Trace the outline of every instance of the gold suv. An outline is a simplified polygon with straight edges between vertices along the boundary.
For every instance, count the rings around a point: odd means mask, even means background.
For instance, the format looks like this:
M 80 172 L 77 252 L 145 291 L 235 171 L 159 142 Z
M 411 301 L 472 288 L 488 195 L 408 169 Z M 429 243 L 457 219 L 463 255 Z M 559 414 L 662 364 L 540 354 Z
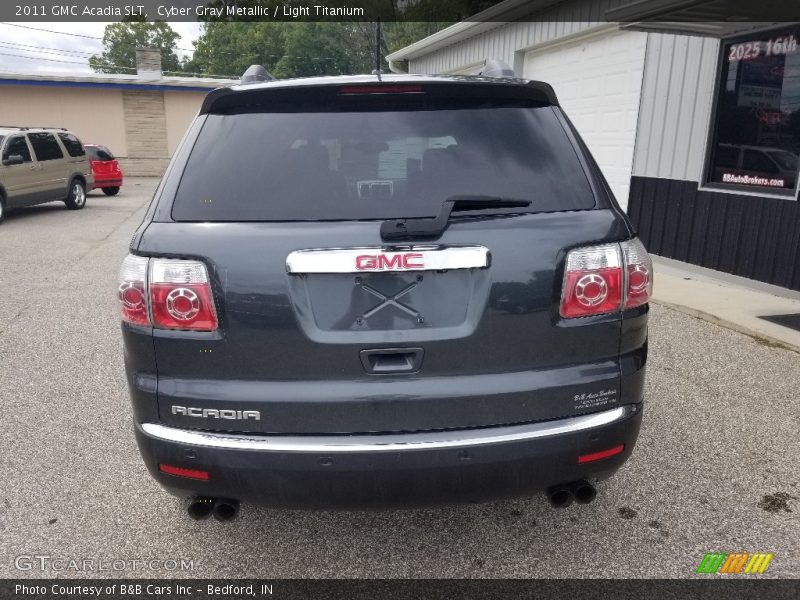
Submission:
M 94 182 L 90 166 L 83 145 L 76 135 L 62 128 L 24 127 L 0 126 L 0 223 L 7 208 L 28 206 L 54 201 L 63 201 L 69 209 L 77 210 L 85 207 L 87 191 L 92 189 Z

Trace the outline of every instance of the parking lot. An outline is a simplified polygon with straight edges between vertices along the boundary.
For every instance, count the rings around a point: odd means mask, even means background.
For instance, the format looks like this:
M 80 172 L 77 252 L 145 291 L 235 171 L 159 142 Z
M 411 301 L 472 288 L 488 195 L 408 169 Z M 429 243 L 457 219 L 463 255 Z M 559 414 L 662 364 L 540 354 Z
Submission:
M 135 445 L 123 367 L 115 293 L 117 270 L 157 182 L 153 179 L 129 179 L 118 198 L 92 192 L 83 211 L 68 211 L 59 203 L 11 213 L 0 227 L 0 390 L 2 453 L 0 472 L 0 578 L 87 575 L 233 577 L 691 577 L 705 552 L 771 552 L 775 555 L 764 577 L 800 577 L 800 447 L 798 443 L 800 362 L 798 354 L 660 306 L 653 306 L 646 407 L 642 432 L 632 459 L 615 478 L 599 484 L 595 503 L 553 510 L 543 496 L 485 504 L 398 511 L 342 512 L 275 511 L 244 506 L 239 520 L 228 523 L 190 521 L 181 502 L 161 491 L 145 470 Z M 192 559 L 193 571 L 135 570 L 96 572 L 17 570 L 14 559 L 21 555 L 42 555 L 69 560 Z

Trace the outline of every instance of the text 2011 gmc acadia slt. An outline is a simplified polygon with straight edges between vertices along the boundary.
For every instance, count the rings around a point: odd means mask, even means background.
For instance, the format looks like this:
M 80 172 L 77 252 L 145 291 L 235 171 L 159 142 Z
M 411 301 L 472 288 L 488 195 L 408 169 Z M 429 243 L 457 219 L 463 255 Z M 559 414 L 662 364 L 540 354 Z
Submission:
M 652 262 L 548 84 L 503 77 L 370 75 L 275 81 L 251 67 L 248 82 L 210 92 L 172 160 L 121 267 L 119 287 L 125 360 L 139 446 L 151 475 L 170 492 L 188 498 L 192 517 L 233 518 L 241 502 L 290 507 L 384 506 L 479 500 L 545 490 L 556 507 L 594 499 L 594 481 L 611 476 L 630 456 L 640 428 L 647 347 L 648 298 L 652 289 Z

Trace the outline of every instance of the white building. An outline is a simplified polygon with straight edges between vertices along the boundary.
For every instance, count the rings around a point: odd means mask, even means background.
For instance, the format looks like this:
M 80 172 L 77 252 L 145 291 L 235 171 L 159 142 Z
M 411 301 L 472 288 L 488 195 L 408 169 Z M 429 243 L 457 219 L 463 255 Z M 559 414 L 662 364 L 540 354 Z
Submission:
M 800 205 L 797 201 L 797 164 L 800 145 L 800 27 L 797 23 L 768 24 L 727 21 L 723 3 L 694 1 L 668 2 L 649 0 L 507 0 L 469 21 L 461 22 L 388 56 L 392 70 L 416 73 L 477 74 L 488 60 L 500 60 L 513 67 L 515 76 L 549 82 L 603 171 L 620 205 L 627 211 L 649 249 L 654 253 L 800 290 Z

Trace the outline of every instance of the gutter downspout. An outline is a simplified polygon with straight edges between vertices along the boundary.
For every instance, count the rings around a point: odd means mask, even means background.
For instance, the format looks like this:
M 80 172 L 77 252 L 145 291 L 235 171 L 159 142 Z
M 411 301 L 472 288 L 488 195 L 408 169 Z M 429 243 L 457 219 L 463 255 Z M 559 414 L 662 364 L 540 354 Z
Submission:
M 387 58 L 388 65 L 391 72 L 399 74 L 407 74 L 409 66 L 409 60 L 400 60 L 394 61 Z

